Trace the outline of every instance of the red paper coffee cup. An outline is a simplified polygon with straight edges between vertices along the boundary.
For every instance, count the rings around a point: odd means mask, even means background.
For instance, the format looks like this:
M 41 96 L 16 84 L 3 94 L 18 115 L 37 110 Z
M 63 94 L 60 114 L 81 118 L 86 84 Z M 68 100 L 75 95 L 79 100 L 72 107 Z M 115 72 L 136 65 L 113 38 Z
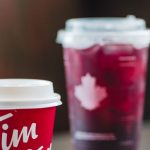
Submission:
M 5 150 L 51 150 L 54 121 L 55 116 L 56 106 L 61 105 L 60 96 L 59 94 L 54 93 L 53 86 L 52 82 L 44 80 L 24 79 L 1 79 L 0 82 L 0 149 Z

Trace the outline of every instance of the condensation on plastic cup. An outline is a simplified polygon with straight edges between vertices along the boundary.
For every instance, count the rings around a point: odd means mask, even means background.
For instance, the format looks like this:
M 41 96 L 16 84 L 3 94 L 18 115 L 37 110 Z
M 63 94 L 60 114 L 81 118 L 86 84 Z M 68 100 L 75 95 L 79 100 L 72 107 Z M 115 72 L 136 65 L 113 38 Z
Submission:
M 45 80 L 29 79 L 0 79 L 0 109 L 22 109 L 39 108 L 43 108 L 54 107 L 62 104 L 60 95 L 56 93 L 54 93 L 53 83 L 50 81 Z

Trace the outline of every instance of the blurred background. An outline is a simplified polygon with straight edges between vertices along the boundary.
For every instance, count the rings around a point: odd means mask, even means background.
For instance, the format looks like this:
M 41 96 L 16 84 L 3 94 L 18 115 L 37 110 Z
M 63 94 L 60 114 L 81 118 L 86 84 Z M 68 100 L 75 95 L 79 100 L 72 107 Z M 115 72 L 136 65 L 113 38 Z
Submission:
M 114 16 L 123 17 L 129 14 L 133 14 L 139 17 L 144 18 L 147 22 L 147 26 L 150 27 L 150 15 L 149 11 L 150 1 L 146 0 L 79 0 L 11 0 L 0 0 L 0 78 L 26 78 L 47 79 L 53 81 L 55 86 L 56 91 L 62 95 L 63 106 L 59 107 L 57 111 L 57 116 L 55 126 L 55 132 L 65 131 L 69 128 L 68 124 L 67 105 L 67 100 L 65 87 L 65 83 L 63 63 L 62 50 L 61 45 L 56 44 L 55 40 L 57 32 L 59 29 L 63 28 L 66 20 L 71 18 L 84 17 L 112 17 Z M 147 80 L 147 89 L 145 111 L 144 120 L 150 119 L 150 87 L 150 77 Z M 148 78 L 150 74 L 150 64 L 149 67 Z

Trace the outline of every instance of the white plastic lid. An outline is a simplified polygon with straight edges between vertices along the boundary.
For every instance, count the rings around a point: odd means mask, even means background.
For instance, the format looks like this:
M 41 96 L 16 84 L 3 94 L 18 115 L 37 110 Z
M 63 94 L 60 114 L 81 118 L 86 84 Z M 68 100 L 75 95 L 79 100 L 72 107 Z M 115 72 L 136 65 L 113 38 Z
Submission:
M 150 30 L 146 28 L 146 25 L 145 20 L 136 17 L 132 15 L 125 17 L 121 17 L 91 18 L 83 18 L 71 19 L 67 21 L 66 20 L 66 25 L 65 30 L 59 30 L 57 38 L 57 42 L 63 44 L 64 47 L 77 48 L 85 48 L 93 45 L 94 44 L 98 44 L 100 43 L 102 45 L 108 43 L 128 44 L 132 44 L 138 47 L 141 47 L 148 46 L 150 42 Z
M 57 106 L 62 104 L 60 100 L 60 95 L 55 93 L 54 92 L 53 87 L 53 83 L 49 81 L 44 80 L 28 79 L 0 79 L 0 109 L 22 109 L 37 108 L 41 108 L 52 107 Z

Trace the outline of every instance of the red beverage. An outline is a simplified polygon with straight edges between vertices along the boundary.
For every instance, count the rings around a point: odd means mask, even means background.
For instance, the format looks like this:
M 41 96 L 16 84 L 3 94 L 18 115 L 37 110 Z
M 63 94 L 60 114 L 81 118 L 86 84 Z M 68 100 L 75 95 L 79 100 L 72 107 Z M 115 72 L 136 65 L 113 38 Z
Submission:
M 148 52 L 148 48 L 143 48 L 139 49 L 135 48 L 131 45 L 106 45 L 104 46 L 96 45 L 94 46 L 80 51 L 73 49 L 66 49 L 64 52 L 65 60 L 65 64 L 67 79 L 67 85 L 69 100 L 70 116 L 72 133 L 74 138 L 75 148 L 77 150 L 98 150 L 99 147 L 103 150 L 136 150 L 137 144 L 139 137 L 139 130 L 141 123 L 144 100 L 145 92 L 145 87 L 146 67 Z M 113 49 L 113 52 L 106 52 L 112 49 Z
M 96 34 L 91 25 L 95 25 L 95 20 L 91 20 L 90 24 L 87 25 L 87 20 L 73 20 L 68 22 L 68 33 L 65 34 L 66 38 L 63 42 L 64 46 L 64 61 L 66 73 L 68 97 L 69 109 L 69 115 L 74 147 L 75 150 L 137 150 L 142 119 L 145 93 L 145 83 L 147 67 L 148 46 L 149 40 L 149 32 L 145 29 L 138 29 L 142 32 L 148 32 L 147 35 L 141 33 L 137 34 L 138 30 L 129 29 L 125 29 L 126 19 L 124 25 L 121 21 L 121 25 L 125 28 L 121 29 L 115 30 L 116 26 L 116 22 L 112 24 L 112 31 L 100 31 Z M 100 20 L 99 25 L 94 27 L 100 28 L 103 21 Z M 142 40 L 142 37 L 145 42 L 147 37 L 147 43 L 137 42 Z M 111 19 L 105 22 L 107 25 L 111 23 Z M 79 35 L 79 27 L 82 28 L 82 32 Z M 133 28 L 140 28 L 140 24 L 139 24 Z M 134 20 L 131 19 L 129 25 Z M 80 26 L 77 22 L 81 21 Z M 137 41 L 135 41 L 135 34 Z M 74 23 L 70 23 L 74 21 Z
M 2 79 L 0 82 L 0 139 L 0 149 L 3 150 L 35 150 L 33 149 L 40 150 L 51 150 L 54 123 L 56 107 L 61 104 L 60 100 L 60 96 L 53 91 L 53 86 L 51 82 L 42 80 L 18 79 Z

